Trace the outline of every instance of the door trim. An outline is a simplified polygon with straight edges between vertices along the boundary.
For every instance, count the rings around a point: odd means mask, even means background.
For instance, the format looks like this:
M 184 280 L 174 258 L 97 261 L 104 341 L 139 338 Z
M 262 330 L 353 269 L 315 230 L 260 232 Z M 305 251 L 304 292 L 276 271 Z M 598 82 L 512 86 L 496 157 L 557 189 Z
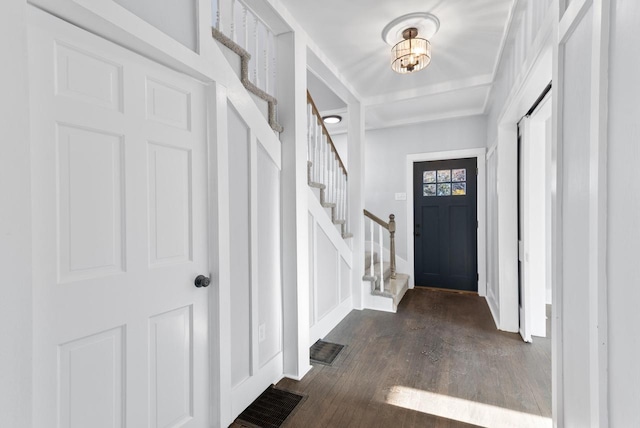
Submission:
M 447 160 L 465 158 L 476 158 L 478 170 L 477 183 L 477 218 L 478 222 L 477 237 L 478 296 L 486 297 L 486 171 L 486 148 L 482 148 L 413 154 L 406 155 L 406 184 L 407 196 L 406 205 L 407 220 L 407 260 L 410 272 L 415 272 L 413 227 L 409 226 L 414 223 L 413 164 L 417 162 Z M 409 288 L 415 288 L 415 277 L 410 275 Z

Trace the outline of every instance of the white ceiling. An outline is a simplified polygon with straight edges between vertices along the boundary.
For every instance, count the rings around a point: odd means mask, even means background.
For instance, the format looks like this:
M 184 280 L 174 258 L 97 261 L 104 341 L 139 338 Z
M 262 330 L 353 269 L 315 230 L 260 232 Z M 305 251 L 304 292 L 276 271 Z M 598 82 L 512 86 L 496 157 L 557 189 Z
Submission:
M 369 129 L 483 113 L 515 0 L 404 0 L 400 1 L 362 0 L 280 0 L 355 91 L 366 107 L 366 124 Z M 428 12 L 440 19 L 440 29 L 432 39 L 432 62 L 426 69 L 407 75 L 395 74 L 390 67 L 390 47 L 382 40 L 381 33 L 386 24 L 398 17 L 413 12 Z

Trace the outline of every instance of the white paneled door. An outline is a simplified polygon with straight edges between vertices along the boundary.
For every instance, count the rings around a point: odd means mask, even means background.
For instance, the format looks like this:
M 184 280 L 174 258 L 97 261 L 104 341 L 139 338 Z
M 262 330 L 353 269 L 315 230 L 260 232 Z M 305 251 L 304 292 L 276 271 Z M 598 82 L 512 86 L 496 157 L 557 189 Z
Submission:
M 208 288 L 193 285 L 197 275 L 209 276 L 207 228 L 207 160 L 204 88 L 200 83 L 35 9 L 30 11 L 29 42 L 32 147 L 34 310 L 34 427 L 86 428 L 209 427 L 208 356 Z

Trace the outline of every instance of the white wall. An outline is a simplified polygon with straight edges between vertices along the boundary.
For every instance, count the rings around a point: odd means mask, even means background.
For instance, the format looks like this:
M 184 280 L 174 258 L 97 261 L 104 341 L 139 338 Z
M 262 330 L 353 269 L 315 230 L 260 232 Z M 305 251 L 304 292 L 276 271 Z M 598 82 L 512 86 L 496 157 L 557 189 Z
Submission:
M 307 177 L 307 109 L 306 96 L 302 96 L 306 90 L 306 51 L 306 37 L 296 32 L 278 36 L 278 118 L 285 130 L 279 135 L 282 145 L 282 190 L 283 285 L 285 294 L 283 305 L 285 354 L 284 359 L 284 374 L 298 380 L 311 369 L 309 361 L 309 293 L 309 260 L 308 251 L 309 245 L 307 195 L 308 190 Z
M 331 135 L 332 140 L 341 159 L 348 173 L 349 170 L 348 157 L 347 137 L 347 133 Z
M 281 244 L 280 151 L 269 151 L 270 144 L 260 141 L 231 102 L 227 105 L 229 149 L 229 198 L 231 279 L 230 288 L 230 337 L 232 406 L 232 417 L 236 416 L 258 396 L 267 386 L 280 380 L 283 374 L 283 294 L 281 268 Z
M 191 0 L 170 1 L 165 0 L 113 0 L 117 3 L 147 22 L 165 33 L 195 52 L 197 48 L 197 35 L 198 31 L 197 20 L 197 0 Z
M 545 42 L 544 37 L 556 16 L 552 16 L 553 9 L 551 5 L 555 0 L 530 0 L 528 1 L 519 1 L 513 15 L 510 33 L 504 47 L 501 59 L 496 72 L 488 106 L 487 136 L 488 146 L 492 145 L 497 141 L 499 121 L 500 117 L 503 113 L 508 101 L 520 90 L 526 78 L 530 67 L 535 60 L 542 46 Z
M 514 332 L 519 330 L 518 303 L 517 180 L 517 123 L 529 109 L 552 78 L 552 42 L 551 38 L 554 15 L 553 0 L 519 1 L 513 13 L 511 25 L 495 75 L 494 83 L 488 104 L 487 125 L 487 145 L 492 148 L 495 144 L 498 161 L 490 166 L 495 169 L 497 186 L 495 208 L 487 207 L 494 218 L 488 218 L 488 224 L 497 224 L 487 242 L 496 241 L 496 257 L 488 259 L 488 272 L 497 272 L 497 281 L 489 287 L 499 286 L 499 293 L 495 289 L 488 291 L 488 298 L 499 329 Z M 494 172 L 488 171 L 489 177 Z
M 565 412 L 567 416 L 566 423 L 570 426 L 590 426 L 590 413 L 583 411 L 590 406 L 589 395 L 584 393 L 589 390 L 589 329 L 589 294 L 585 286 L 589 283 L 589 272 L 585 268 L 589 263 L 589 145 L 584 143 L 589 140 L 589 127 L 584 125 L 589 123 L 590 113 L 591 58 L 592 14 L 588 13 L 576 29 L 566 45 L 565 68 L 563 139 L 562 198 L 563 202 L 563 275 L 562 280 L 563 294 L 568 297 L 563 307 L 563 337 L 572 344 L 563 348 L 565 383 Z
M 635 108 L 632 118 L 639 112 L 634 102 L 628 103 L 608 94 L 609 84 L 622 84 L 618 94 L 624 99 L 637 74 L 622 70 L 621 83 L 609 76 L 610 59 L 621 53 L 622 62 L 627 62 L 628 45 L 619 52 L 615 43 L 610 43 L 609 32 L 610 24 L 615 34 L 617 26 L 610 21 L 611 0 L 585 1 L 571 1 L 559 22 L 557 66 L 553 76 L 558 90 L 554 95 L 557 124 L 559 219 L 557 236 L 560 240 L 554 270 L 554 311 L 558 310 L 552 335 L 554 340 L 554 412 L 559 426 L 573 427 L 592 426 L 636 426 L 638 419 L 628 406 L 637 406 L 637 394 L 632 402 L 624 402 L 633 391 L 624 386 L 639 379 L 632 375 L 633 366 L 617 367 L 611 364 L 616 358 L 637 355 L 637 345 L 628 345 L 629 335 L 619 329 L 628 326 L 635 311 L 627 305 L 627 313 L 621 314 L 607 294 L 617 288 L 609 279 L 617 278 L 625 299 L 629 298 L 626 289 L 635 289 L 635 275 L 626 275 L 621 265 L 616 265 L 611 254 L 633 254 L 633 248 L 628 245 L 629 230 L 624 230 L 624 244 L 614 250 L 616 240 L 609 240 L 607 232 L 613 216 L 620 214 L 624 217 L 634 207 L 625 202 L 616 207 L 607 198 L 617 193 L 607 181 L 616 176 L 614 156 L 608 161 L 608 126 L 611 119 L 611 136 L 621 131 L 620 149 L 626 160 L 618 159 L 619 165 L 630 165 L 632 160 L 626 157 L 635 150 L 635 143 L 628 139 L 629 122 L 619 123 L 613 114 Z M 624 182 L 623 200 L 633 194 L 633 186 Z M 615 326 L 617 314 L 623 315 L 624 322 Z M 608 100 L 623 110 L 608 109 Z M 610 338 L 622 345 L 617 349 L 609 342 Z M 620 403 L 614 403 L 612 391 L 616 391 Z M 638 217 L 638 204 L 630 219 Z M 634 28 L 625 38 L 638 33 Z M 614 246 L 607 248 L 609 241 Z M 627 43 L 618 39 L 623 46 Z
M 484 116 L 473 116 L 464 118 L 430 122 L 408 126 L 367 131 L 365 135 L 366 142 L 365 159 L 365 208 L 382 219 L 387 219 L 392 212 L 396 217 L 396 254 L 406 260 L 408 256 L 407 241 L 407 227 L 414 227 L 406 224 L 406 201 L 395 201 L 395 193 L 410 193 L 406 186 L 406 163 L 408 154 L 449 151 L 485 147 L 486 141 L 486 121 Z
M 32 335 L 31 250 L 30 150 L 28 124 L 28 83 L 26 21 L 25 12 L 26 4 L 25 0 L 5 0 L 0 7 L 0 51 L 5 59 L 0 76 L 0 113 L 3 137 L 0 146 L 0 237 L 0 270 L 2 277 L 0 288 L 0 322 L 2 333 L 0 344 L 0 427 L 31 427 L 31 339 Z
M 640 183 L 636 166 L 640 163 L 640 103 L 640 86 L 637 79 L 640 74 L 640 58 L 637 44 L 640 39 L 640 3 L 634 0 L 613 0 L 612 5 L 612 21 L 609 91 L 608 216 L 608 243 L 609 361 L 609 421 L 611 427 L 640 426 L 640 414 L 638 410 L 638 399 L 640 395 L 640 339 L 636 329 L 640 322 L 640 312 L 637 307 L 640 300 L 640 280 L 638 274 L 638 256 L 640 252 Z

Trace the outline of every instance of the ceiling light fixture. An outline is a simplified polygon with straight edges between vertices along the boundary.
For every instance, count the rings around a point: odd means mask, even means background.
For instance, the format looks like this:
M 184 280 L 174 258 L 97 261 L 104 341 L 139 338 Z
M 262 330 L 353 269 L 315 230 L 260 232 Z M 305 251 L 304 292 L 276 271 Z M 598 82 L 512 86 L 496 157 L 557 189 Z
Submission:
M 322 117 L 325 124 L 336 124 L 341 122 L 342 121 L 342 117 L 338 115 L 330 115 Z
M 426 39 L 417 37 L 419 31 L 415 28 L 411 27 L 406 29 L 402 33 L 404 40 L 396 44 L 391 50 L 392 58 L 391 68 L 396 72 L 402 74 L 410 73 L 421 70 L 428 66 L 431 60 L 431 43 Z
M 392 47 L 391 52 L 392 57 L 391 62 L 391 68 L 396 72 L 402 74 L 409 74 L 423 69 L 429 65 L 431 61 L 431 46 L 430 39 L 438 32 L 440 24 L 439 19 L 430 13 L 422 12 L 418 12 L 404 15 L 393 20 L 382 30 L 382 37 L 384 41 Z

